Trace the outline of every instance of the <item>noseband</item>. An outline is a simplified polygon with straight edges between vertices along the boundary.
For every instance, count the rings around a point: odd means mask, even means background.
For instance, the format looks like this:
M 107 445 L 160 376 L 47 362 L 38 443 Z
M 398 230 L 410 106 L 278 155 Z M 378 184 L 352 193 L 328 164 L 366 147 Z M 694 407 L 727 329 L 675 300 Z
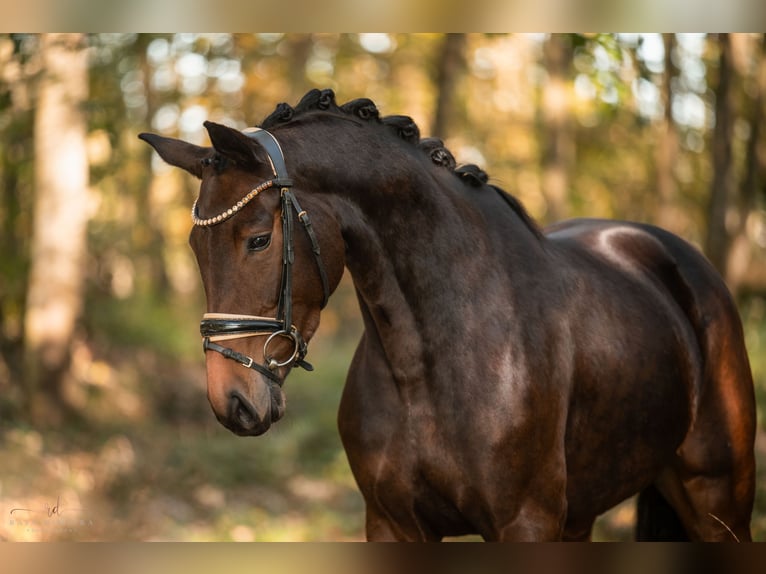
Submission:
M 281 148 L 272 134 L 259 128 L 247 128 L 243 133 L 258 142 L 267 152 L 274 178 L 263 183 L 253 189 L 231 208 L 214 217 L 204 219 L 200 218 L 196 200 L 192 210 L 192 219 L 195 226 L 208 227 L 222 223 L 235 215 L 248 203 L 261 192 L 273 187 L 280 187 L 283 242 L 282 271 L 279 301 L 275 318 L 223 313 L 205 313 L 200 324 L 200 331 L 203 338 L 203 349 L 214 351 L 260 373 L 280 386 L 283 381 L 276 373 L 279 368 L 295 364 L 308 370 L 313 370 L 312 366 L 304 360 L 308 346 L 292 322 L 292 268 L 294 261 L 294 210 L 310 240 L 323 288 L 322 309 L 329 299 L 329 285 L 326 272 L 321 258 L 319 245 L 307 212 L 301 208 L 291 190 L 292 182 L 288 177 Z M 216 342 L 260 335 L 267 335 L 263 350 L 264 366 L 253 359 Z M 287 339 L 293 344 L 293 350 L 288 359 L 280 362 L 269 351 L 269 347 L 279 338 Z

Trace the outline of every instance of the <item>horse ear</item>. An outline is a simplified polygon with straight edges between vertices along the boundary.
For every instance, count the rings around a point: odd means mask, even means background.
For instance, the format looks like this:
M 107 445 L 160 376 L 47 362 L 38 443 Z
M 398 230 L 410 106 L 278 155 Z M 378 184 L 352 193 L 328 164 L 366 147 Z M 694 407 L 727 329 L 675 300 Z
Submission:
M 181 140 L 165 137 L 150 133 L 141 133 L 138 137 L 151 145 L 157 152 L 164 161 L 171 165 L 181 168 L 195 176 L 201 179 L 203 168 L 202 160 L 211 155 L 211 148 L 207 147 L 201 147 Z
M 242 168 L 255 167 L 260 163 L 267 163 L 268 159 L 263 149 L 253 140 L 238 130 L 223 125 L 208 121 L 203 123 L 207 130 L 213 146 L 218 153 L 232 160 Z

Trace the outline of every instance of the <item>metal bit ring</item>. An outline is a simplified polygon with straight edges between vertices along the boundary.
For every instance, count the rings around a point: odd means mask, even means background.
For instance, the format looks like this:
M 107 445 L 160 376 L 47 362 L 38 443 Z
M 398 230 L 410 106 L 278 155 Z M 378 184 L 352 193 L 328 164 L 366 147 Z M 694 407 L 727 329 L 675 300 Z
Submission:
M 297 357 L 299 350 L 299 343 L 297 337 L 293 331 L 280 330 L 271 334 L 264 343 L 263 352 L 265 362 L 268 369 L 273 371 L 281 367 L 291 364 Z M 280 362 L 268 353 L 268 348 L 270 344 L 277 336 L 285 337 L 291 340 L 293 344 L 293 352 L 287 360 Z

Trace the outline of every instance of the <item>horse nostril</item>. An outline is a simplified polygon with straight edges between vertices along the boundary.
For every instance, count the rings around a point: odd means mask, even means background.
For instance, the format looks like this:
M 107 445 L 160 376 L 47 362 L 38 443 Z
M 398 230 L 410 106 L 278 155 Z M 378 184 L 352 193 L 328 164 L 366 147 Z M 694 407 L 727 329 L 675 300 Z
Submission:
M 248 430 L 260 425 L 260 418 L 255 411 L 252 405 L 245 398 L 235 391 L 230 394 L 229 407 L 229 419 L 237 424 L 242 428 Z

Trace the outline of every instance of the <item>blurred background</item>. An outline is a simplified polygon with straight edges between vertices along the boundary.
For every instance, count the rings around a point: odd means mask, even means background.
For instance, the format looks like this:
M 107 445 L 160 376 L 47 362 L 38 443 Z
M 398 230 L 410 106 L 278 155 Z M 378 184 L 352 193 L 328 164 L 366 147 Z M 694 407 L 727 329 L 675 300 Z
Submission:
M 336 411 L 350 357 L 361 330 L 353 289 L 347 275 L 325 311 L 309 356 L 317 371 L 295 371 L 287 381 L 288 410 L 285 418 L 261 438 L 238 438 L 218 425 L 207 403 L 198 323 L 205 306 L 197 269 L 187 242 L 197 182 L 179 170 L 166 167 L 136 135 L 147 130 L 207 145 L 202 122 L 207 119 L 241 128 L 259 123 L 282 101 L 295 104 L 310 87 L 335 89 L 339 103 L 359 97 L 373 98 L 383 114 L 412 115 L 424 135 L 442 137 L 459 162 L 480 164 L 500 187 L 519 198 L 541 224 L 579 215 L 653 222 L 679 234 L 702 249 L 722 273 L 736 297 L 744 323 L 759 404 L 759 469 L 766 464 L 764 408 L 766 393 L 766 37 L 759 34 L 0 34 L 0 457 L 0 540 L 363 540 L 364 510 L 336 432 Z M 630 500 L 601 518 L 593 534 L 596 540 L 630 539 L 634 511 Z M 753 528 L 756 539 L 766 540 L 766 487 L 761 469 Z

